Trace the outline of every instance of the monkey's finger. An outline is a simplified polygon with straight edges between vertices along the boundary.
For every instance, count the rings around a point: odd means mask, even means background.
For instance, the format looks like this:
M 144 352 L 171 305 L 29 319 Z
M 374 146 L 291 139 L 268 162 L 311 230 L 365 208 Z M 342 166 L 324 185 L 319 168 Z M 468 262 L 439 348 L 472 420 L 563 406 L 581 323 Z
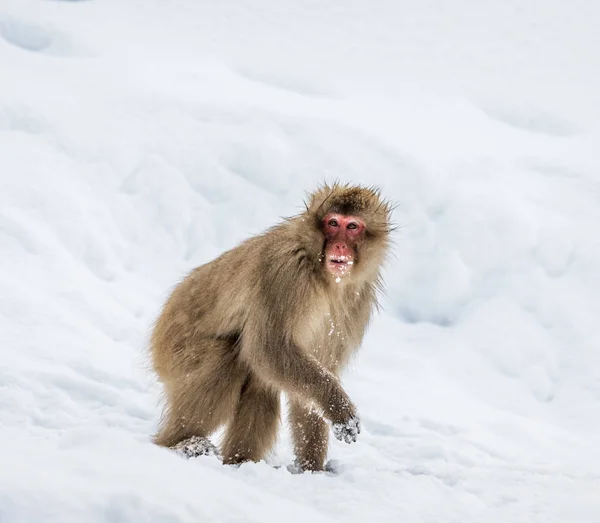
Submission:
M 346 434 L 344 439 L 346 443 L 351 444 L 349 443 L 356 442 L 357 437 L 355 432 L 350 432 Z

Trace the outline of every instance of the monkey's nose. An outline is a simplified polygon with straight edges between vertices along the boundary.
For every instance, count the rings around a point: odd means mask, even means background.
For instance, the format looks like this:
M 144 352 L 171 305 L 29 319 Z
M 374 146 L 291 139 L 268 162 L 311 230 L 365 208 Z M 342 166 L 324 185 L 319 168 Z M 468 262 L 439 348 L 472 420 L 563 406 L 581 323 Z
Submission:
M 334 253 L 339 256 L 349 256 L 353 255 L 351 250 L 346 242 L 336 242 L 334 245 Z

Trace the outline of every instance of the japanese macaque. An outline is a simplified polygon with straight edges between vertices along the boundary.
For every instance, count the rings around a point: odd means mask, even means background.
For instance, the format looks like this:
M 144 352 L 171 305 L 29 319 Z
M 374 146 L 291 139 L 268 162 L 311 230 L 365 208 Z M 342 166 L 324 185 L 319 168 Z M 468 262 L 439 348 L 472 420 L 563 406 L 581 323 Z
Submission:
M 249 239 L 210 262 L 195 269 L 175 288 L 158 317 L 151 339 L 151 355 L 154 368 L 164 387 L 166 403 L 159 429 L 153 440 L 160 446 L 173 447 L 189 439 L 206 438 L 222 426 L 226 427 L 220 451 L 225 465 L 261 460 L 275 444 L 280 418 L 280 393 L 285 392 L 297 466 L 308 471 L 323 470 L 327 455 L 329 425 L 337 439 L 348 443 L 356 441 L 360 426 L 357 409 L 340 383 L 339 374 L 360 344 L 377 302 L 377 293 L 381 285 L 381 268 L 388 251 L 391 207 L 374 188 L 336 184 L 323 186 L 310 195 L 303 213 L 287 219 L 260 235 Z

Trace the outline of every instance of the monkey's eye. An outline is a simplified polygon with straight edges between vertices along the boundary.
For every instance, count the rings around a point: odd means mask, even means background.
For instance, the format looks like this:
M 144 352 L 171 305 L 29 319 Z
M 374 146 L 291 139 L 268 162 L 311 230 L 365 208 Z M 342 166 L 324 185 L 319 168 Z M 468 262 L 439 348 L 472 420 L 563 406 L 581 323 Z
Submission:
M 334 227 L 338 227 L 339 225 L 338 221 L 334 219 L 332 219 L 328 221 L 328 226 Z
M 353 229 L 353 230 L 358 228 L 358 224 L 354 222 L 352 222 L 347 225 L 348 230 L 349 229 Z

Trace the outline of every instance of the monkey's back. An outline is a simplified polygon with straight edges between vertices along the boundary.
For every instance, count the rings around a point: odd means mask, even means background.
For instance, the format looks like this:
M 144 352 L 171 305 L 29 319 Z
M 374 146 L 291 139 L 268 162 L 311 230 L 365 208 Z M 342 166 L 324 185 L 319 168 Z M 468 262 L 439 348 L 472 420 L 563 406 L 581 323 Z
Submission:
M 209 262 L 194 269 L 174 288 L 157 318 L 153 330 L 150 342 L 150 351 L 154 370 L 163 381 L 178 369 L 181 357 L 188 358 L 204 348 L 207 340 L 221 339 L 230 342 L 240 335 L 247 313 L 247 305 L 256 286 L 247 282 L 256 268 L 260 244 L 255 237 L 246 241 Z

